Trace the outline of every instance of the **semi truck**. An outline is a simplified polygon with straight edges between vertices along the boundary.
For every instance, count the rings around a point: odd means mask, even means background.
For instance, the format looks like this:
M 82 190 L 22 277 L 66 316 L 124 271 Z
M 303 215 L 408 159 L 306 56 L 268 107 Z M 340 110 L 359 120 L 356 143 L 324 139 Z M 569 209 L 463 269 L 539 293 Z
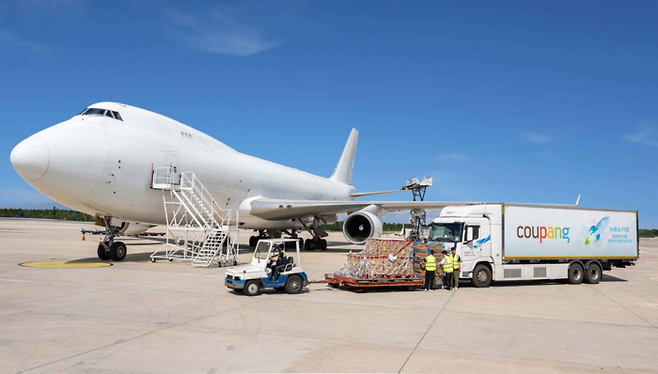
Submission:
M 456 249 L 462 261 L 459 278 L 470 280 L 475 287 L 487 287 L 493 282 L 502 282 L 520 280 L 554 280 L 565 279 L 572 284 L 586 283 L 597 284 L 602 277 L 602 272 L 615 267 L 623 268 L 635 264 L 639 257 L 638 211 L 593 209 L 567 205 L 515 204 L 499 203 L 483 203 L 470 205 L 445 207 L 430 226 L 429 241 L 442 243 L 447 250 Z

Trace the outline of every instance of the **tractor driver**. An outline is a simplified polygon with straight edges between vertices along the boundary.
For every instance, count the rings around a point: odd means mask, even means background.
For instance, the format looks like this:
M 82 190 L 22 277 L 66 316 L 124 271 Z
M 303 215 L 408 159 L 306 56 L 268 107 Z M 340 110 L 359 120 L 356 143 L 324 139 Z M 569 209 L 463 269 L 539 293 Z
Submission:
M 279 260 L 280 255 L 279 252 L 278 248 L 273 248 L 270 257 L 267 264 L 267 268 L 270 268 L 271 272 L 270 277 L 271 280 L 273 278 L 276 266 Z
M 277 281 L 278 277 L 278 276 L 285 268 L 287 264 L 287 259 L 285 256 L 285 248 L 283 243 L 281 243 L 276 250 L 276 252 L 280 254 L 277 260 L 276 259 L 276 263 L 272 268 L 272 272 L 271 281 Z

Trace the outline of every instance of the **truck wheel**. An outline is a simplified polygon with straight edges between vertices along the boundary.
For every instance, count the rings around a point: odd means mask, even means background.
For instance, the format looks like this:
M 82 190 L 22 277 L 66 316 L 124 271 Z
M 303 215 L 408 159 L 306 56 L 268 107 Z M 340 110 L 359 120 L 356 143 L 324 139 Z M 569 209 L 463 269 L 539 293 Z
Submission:
M 474 286 L 480 288 L 489 287 L 491 283 L 491 278 L 492 276 L 491 271 L 488 266 L 482 264 L 475 267 L 473 273 L 471 281 Z
M 584 277 L 584 273 L 582 265 L 578 263 L 575 262 L 570 265 L 568 272 L 568 282 L 571 284 L 579 284 L 582 282 Z
M 245 287 L 243 292 L 248 296 L 255 296 L 259 294 L 260 292 L 260 286 L 258 281 L 256 280 L 251 280 L 246 283 Z
M 301 277 L 299 276 L 292 276 L 290 277 L 289 277 L 285 285 L 285 291 L 290 294 L 298 294 L 302 292 L 303 288 L 303 282 Z
M 598 284 L 601 278 L 602 273 L 601 269 L 597 263 L 595 262 L 590 262 L 592 263 L 588 264 L 587 269 L 585 275 L 585 279 L 586 283 L 593 284 Z

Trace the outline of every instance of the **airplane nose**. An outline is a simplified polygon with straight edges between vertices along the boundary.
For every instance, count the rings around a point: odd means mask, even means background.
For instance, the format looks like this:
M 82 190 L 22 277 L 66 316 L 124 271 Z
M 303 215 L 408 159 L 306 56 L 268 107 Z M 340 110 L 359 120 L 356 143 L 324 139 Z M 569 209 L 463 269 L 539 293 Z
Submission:
M 11 163 L 20 176 L 27 181 L 33 181 L 37 180 L 43 176 L 48 168 L 50 161 L 50 152 L 48 147 L 44 140 L 37 136 L 32 136 L 19 143 L 12 151 L 10 157 Z

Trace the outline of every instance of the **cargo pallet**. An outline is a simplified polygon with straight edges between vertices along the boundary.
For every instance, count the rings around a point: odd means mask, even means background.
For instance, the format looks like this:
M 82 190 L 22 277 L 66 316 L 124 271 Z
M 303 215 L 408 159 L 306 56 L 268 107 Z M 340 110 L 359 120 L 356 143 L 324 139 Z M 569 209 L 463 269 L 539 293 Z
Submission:
M 361 279 L 333 274 L 325 274 L 325 279 L 320 281 L 313 281 L 309 283 L 326 283 L 333 287 L 345 286 L 361 293 L 364 289 L 368 289 L 390 287 L 406 287 L 409 291 L 423 285 L 424 280 L 418 277 L 386 277 L 365 279 Z

